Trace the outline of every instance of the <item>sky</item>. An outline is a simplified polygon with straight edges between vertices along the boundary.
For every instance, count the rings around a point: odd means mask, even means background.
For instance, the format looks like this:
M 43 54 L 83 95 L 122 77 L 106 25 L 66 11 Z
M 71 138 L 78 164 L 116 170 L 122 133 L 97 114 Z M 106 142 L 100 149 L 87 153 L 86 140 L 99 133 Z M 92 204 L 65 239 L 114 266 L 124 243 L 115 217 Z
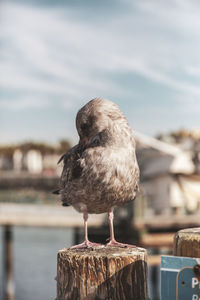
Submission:
M 64 138 L 69 139 L 74 144 L 78 139 L 75 126 L 75 117 L 78 110 L 86 103 L 94 97 L 101 97 L 106 98 L 118 104 L 126 116 L 133 130 L 153 136 L 182 128 L 200 128 L 200 0 L 108 0 L 95 1 L 91 0 L 73 0 L 63 1 L 43 0 L 1 0 L 0 5 L 0 144 L 21 142 L 30 140 L 54 143 Z

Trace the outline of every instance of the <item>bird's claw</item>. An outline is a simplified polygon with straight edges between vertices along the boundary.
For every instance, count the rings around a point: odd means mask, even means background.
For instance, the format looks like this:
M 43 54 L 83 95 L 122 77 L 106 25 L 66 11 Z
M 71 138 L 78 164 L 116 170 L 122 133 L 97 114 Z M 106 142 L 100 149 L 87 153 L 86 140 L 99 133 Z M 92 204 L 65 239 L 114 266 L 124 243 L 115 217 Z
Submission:
M 136 246 L 134 245 L 121 243 L 116 241 L 117 240 L 112 239 L 114 240 L 110 240 L 106 245 L 106 247 L 113 247 L 128 248 L 135 248 Z
M 73 249 L 85 249 L 98 247 L 102 248 L 105 246 L 103 245 L 98 243 L 94 243 L 89 241 L 84 241 L 83 243 L 76 245 L 73 246 L 69 248 L 70 250 Z

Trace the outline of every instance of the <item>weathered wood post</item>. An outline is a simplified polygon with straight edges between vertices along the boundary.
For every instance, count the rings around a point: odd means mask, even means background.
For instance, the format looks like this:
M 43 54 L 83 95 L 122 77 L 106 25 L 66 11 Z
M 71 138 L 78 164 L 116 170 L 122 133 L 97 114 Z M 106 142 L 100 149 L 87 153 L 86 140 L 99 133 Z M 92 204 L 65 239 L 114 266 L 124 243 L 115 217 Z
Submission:
M 5 225 L 4 228 L 4 266 L 5 288 L 5 292 L 4 290 L 5 296 L 5 300 L 14 300 L 14 281 L 13 262 L 13 238 L 12 227 L 8 225 Z
M 174 255 L 179 256 L 191 257 L 200 258 L 200 227 L 198 228 L 192 228 L 181 230 L 177 232 L 174 238 Z M 200 282 L 200 264 L 196 264 L 193 269 L 194 273 Z
M 165 255 L 161 256 L 161 299 L 164 300 L 174 299 L 179 300 L 200 300 L 200 238 L 200 228 L 192 228 L 178 231 L 174 238 L 174 255 Z
M 193 257 L 200 258 L 200 227 L 198 228 L 192 228 L 181 230 L 177 232 L 174 238 L 174 255 L 177 256 Z
M 146 250 L 142 248 L 134 248 L 102 247 L 104 248 L 96 247 L 95 248 L 85 249 L 63 249 L 58 252 L 57 271 L 57 300 L 148 300 L 147 285 L 147 257 Z

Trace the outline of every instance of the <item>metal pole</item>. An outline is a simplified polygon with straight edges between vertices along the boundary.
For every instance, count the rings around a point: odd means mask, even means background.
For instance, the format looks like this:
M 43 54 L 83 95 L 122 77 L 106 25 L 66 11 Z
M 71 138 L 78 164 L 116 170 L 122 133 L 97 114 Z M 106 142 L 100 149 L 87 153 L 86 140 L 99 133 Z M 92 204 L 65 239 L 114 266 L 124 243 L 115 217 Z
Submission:
M 4 268 L 5 282 L 4 287 L 5 295 L 5 300 L 14 300 L 14 281 L 13 262 L 13 237 L 12 226 L 9 225 L 5 225 L 4 228 Z

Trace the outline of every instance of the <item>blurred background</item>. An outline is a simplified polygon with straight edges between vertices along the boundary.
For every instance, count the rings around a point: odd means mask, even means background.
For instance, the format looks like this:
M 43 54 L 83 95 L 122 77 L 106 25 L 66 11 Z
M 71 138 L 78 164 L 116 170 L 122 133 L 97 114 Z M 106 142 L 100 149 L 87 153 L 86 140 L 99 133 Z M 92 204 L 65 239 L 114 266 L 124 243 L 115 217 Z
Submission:
M 57 186 L 62 166 L 57 165 L 58 158 L 78 141 L 75 125 L 75 116 L 79 108 L 94 97 L 108 98 L 118 104 L 126 116 L 134 132 L 137 145 L 137 155 L 141 173 L 141 184 L 140 193 L 134 203 L 116 210 L 115 226 L 118 240 L 135 243 L 148 249 L 149 257 L 149 293 L 151 300 L 159 300 L 159 274 L 160 254 L 172 254 L 173 236 L 178 229 L 194 226 L 200 226 L 200 91 L 200 3 L 196 0 L 173 0 L 165 1 L 147 0 L 83 1 L 71 0 L 67 1 L 37 0 L 1 0 L 0 5 L 0 255 L 0 299 L 30 300 L 35 299 L 41 300 L 56 299 L 56 259 L 57 251 L 83 239 L 82 216 L 70 208 L 62 208 L 57 197 L 51 193 Z M 108 236 L 108 226 L 105 215 L 94 215 L 89 218 L 89 232 L 92 240 L 105 241 Z M 4 297 L 7 282 L 7 298 Z

